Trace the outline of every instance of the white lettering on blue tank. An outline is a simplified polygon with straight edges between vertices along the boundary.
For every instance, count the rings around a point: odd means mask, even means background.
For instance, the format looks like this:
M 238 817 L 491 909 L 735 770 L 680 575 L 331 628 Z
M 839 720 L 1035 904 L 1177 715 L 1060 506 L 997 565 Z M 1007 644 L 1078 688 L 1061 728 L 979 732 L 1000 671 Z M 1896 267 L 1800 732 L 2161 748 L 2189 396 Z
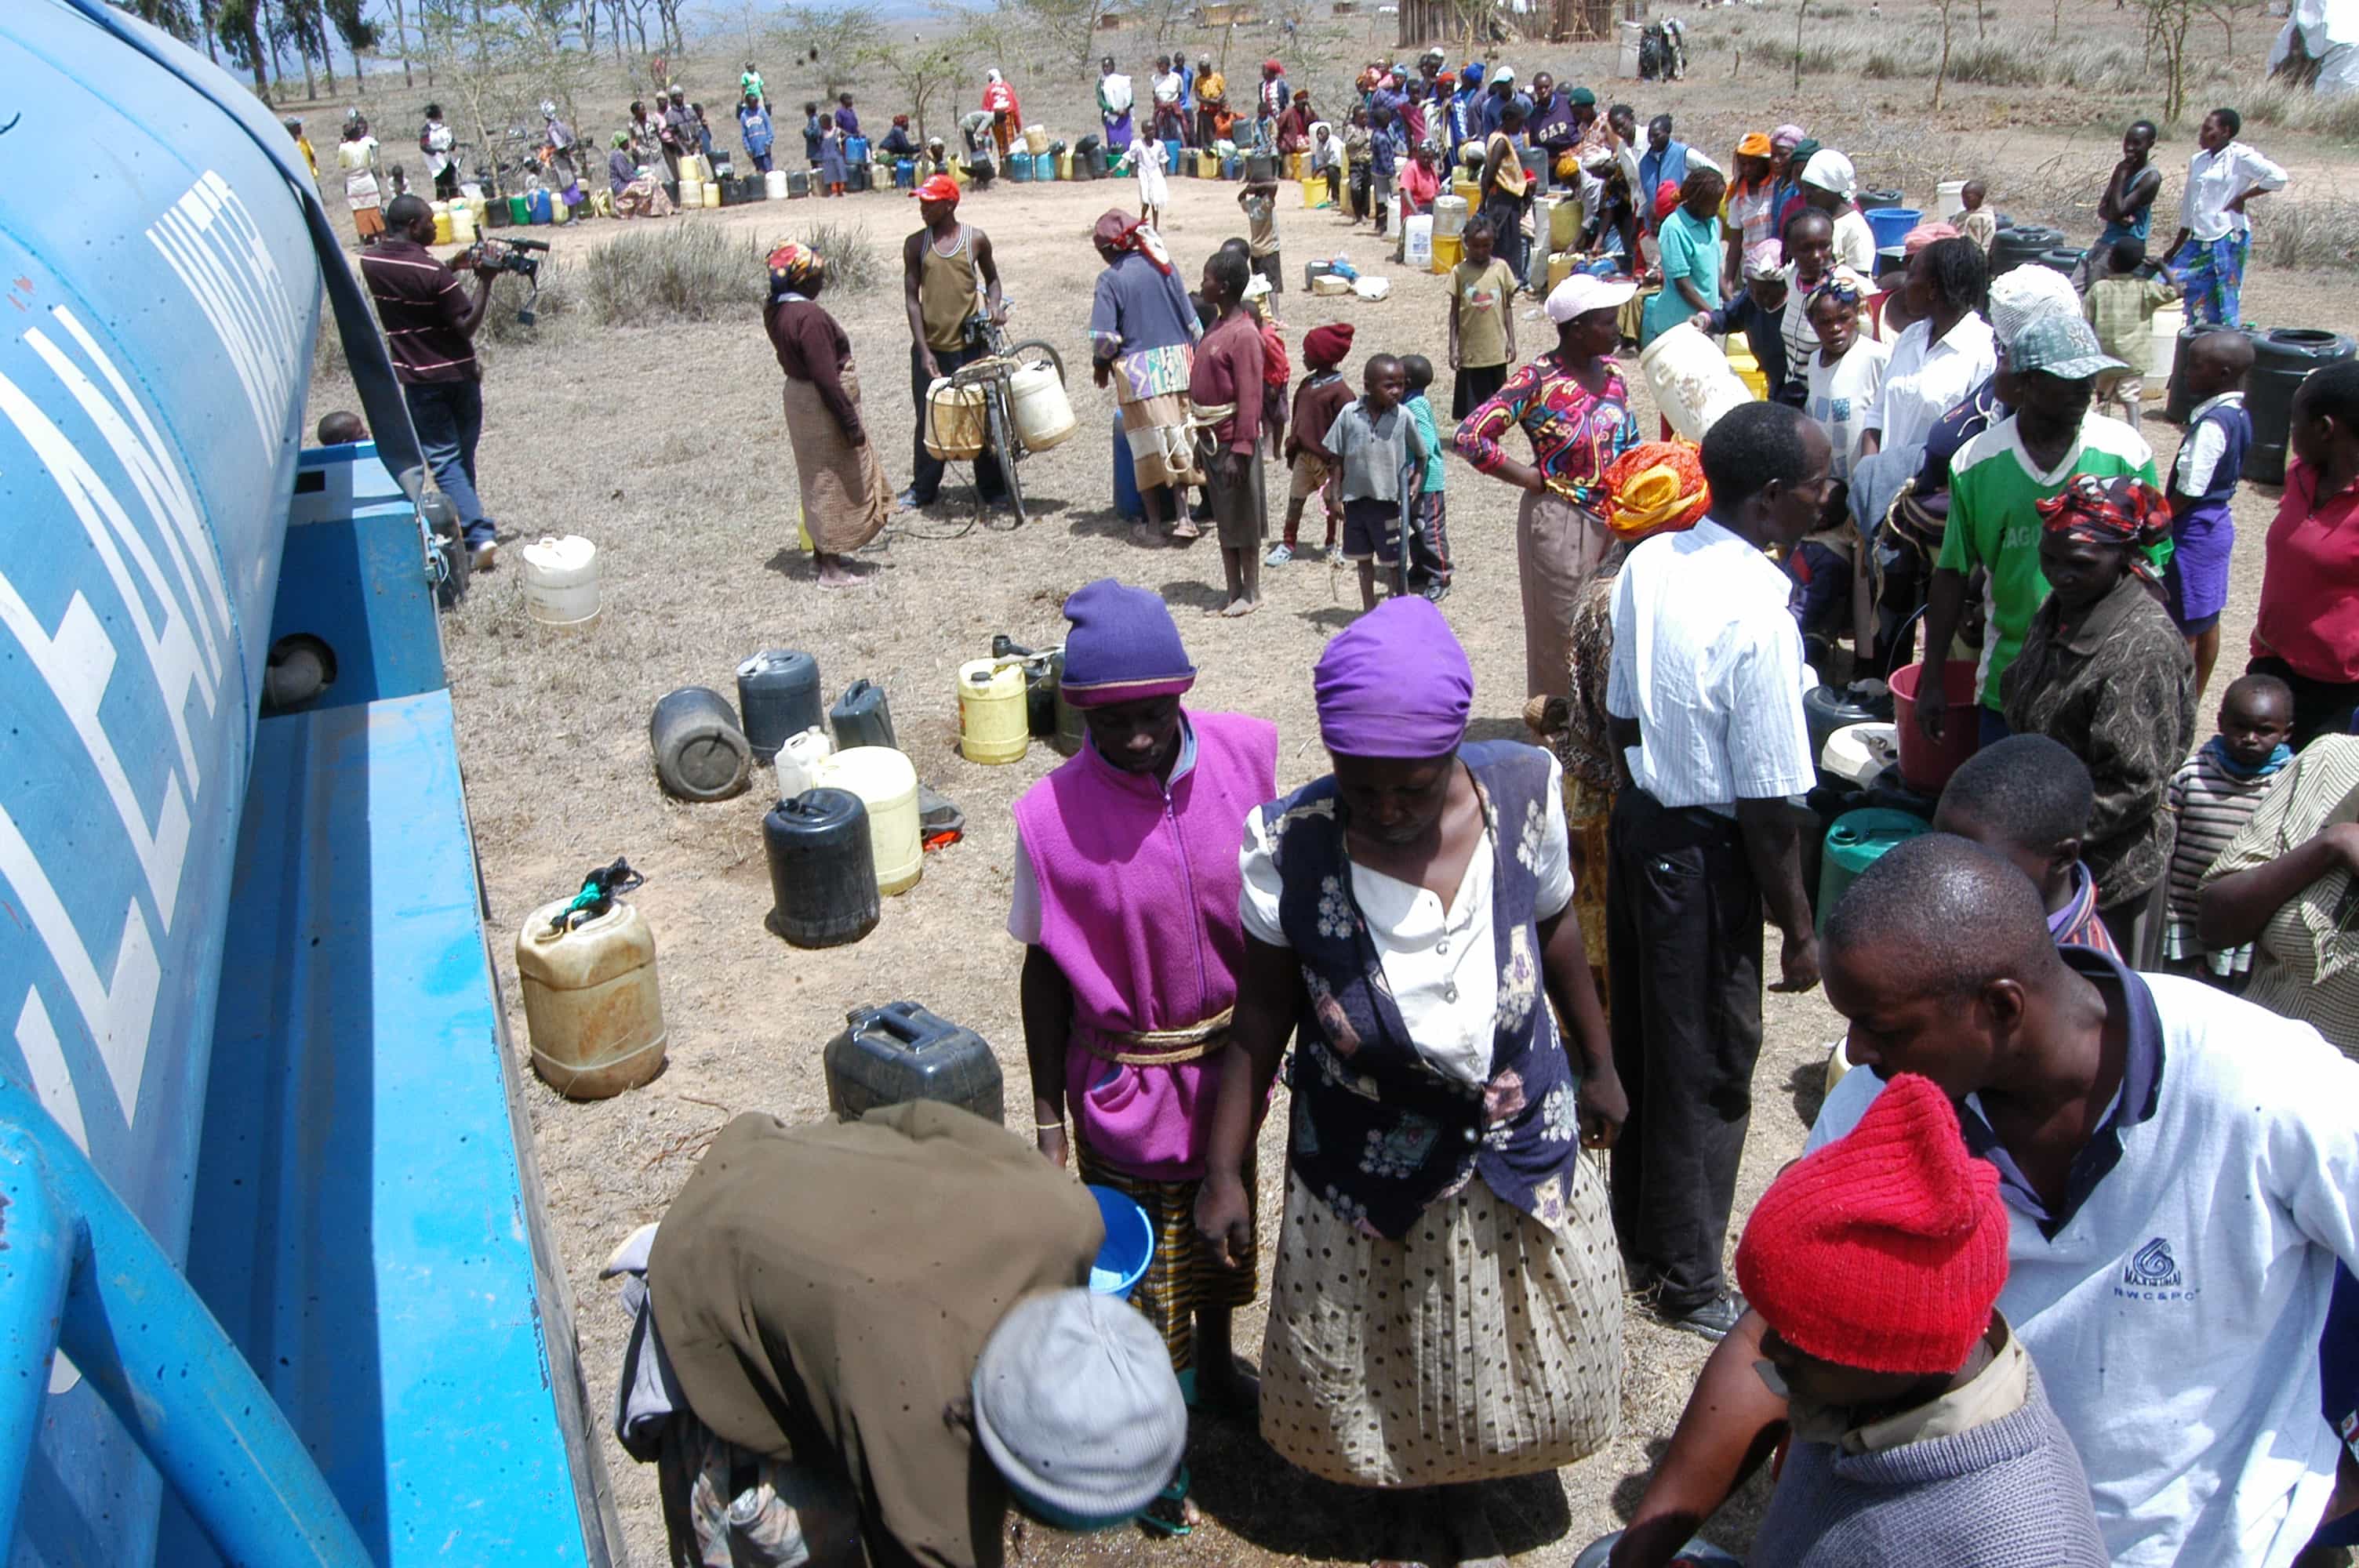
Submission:
M 213 327 L 236 370 L 265 450 L 275 449 L 280 438 L 278 425 L 304 364 L 295 333 L 296 315 L 286 307 L 292 296 L 247 208 L 218 173 L 209 170 L 146 232 L 152 245 L 184 283 Z
M 170 937 L 207 773 L 198 730 L 216 713 L 238 657 L 232 601 L 191 481 L 147 398 L 70 306 L 49 305 L 19 340 L 51 379 L 0 377 L 0 410 L 57 487 L 82 532 L 53 540 L 97 566 L 88 574 L 45 557 L 22 587 L 0 568 L 0 622 L 50 694 L 83 751 L 148 897 L 127 896 L 118 928 L 88 941 L 68 901 L 87 911 L 95 846 L 49 847 L 47 861 L 7 800 L 0 800 L 0 880 L 49 956 L 103 1070 L 126 1130 L 136 1119 L 160 984 L 159 939 Z M 292 297 L 249 211 L 219 175 L 208 170 L 147 232 L 187 287 L 234 369 L 266 450 L 285 439 L 279 427 L 300 371 Z M 13 1032 L 35 1092 L 61 1130 L 87 1151 L 86 1089 L 75 1084 L 67 1046 L 38 983 L 27 988 Z M 172 740 L 160 749 L 135 732 L 114 733 L 129 714 L 161 711 Z M 146 689 L 125 687 L 119 638 L 129 631 Z M 55 602 L 58 577 L 73 587 L 50 624 L 35 604 Z M 111 968 L 93 956 L 113 947 Z

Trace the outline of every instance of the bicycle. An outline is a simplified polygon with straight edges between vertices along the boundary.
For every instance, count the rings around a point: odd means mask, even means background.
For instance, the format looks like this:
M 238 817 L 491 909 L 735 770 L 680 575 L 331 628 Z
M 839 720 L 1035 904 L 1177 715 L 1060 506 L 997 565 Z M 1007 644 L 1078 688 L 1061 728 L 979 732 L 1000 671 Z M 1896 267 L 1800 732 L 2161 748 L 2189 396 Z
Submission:
M 985 449 L 997 453 L 1014 521 L 1007 527 L 1022 526 L 1026 520 L 1019 466 L 1028 453 L 1022 443 L 1015 416 L 1011 380 L 1018 371 L 1045 362 L 1062 384 L 1066 378 L 1060 354 L 1047 340 L 1008 341 L 1004 326 L 981 311 L 967 323 L 968 340 L 985 351 L 985 357 L 954 370 L 948 378 L 954 390 L 980 392 L 984 406 Z M 928 437 L 934 435 L 930 402 L 926 412 Z

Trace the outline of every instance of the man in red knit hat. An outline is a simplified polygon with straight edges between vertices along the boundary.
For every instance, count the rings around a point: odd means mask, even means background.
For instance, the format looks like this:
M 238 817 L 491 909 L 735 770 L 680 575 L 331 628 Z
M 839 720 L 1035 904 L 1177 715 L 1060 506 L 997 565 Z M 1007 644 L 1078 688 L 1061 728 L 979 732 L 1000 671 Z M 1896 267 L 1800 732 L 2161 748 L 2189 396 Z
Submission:
M 1748 1560 L 1753 1568 L 1827 1568 L 1859 1563 L 1940 1562 L 1949 1568 L 2103 1568 L 2109 1562 L 2082 1465 L 2026 1351 L 1995 1306 L 2007 1276 L 2008 1222 L 1995 1166 L 1970 1157 L 1948 1098 L 1924 1076 L 1897 1075 L 1852 1131 L 1786 1169 L 1755 1208 L 1734 1258 L 1741 1288 L 1764 1322 L 1761 1377 L 1787 1398 L 1793 1443 Z

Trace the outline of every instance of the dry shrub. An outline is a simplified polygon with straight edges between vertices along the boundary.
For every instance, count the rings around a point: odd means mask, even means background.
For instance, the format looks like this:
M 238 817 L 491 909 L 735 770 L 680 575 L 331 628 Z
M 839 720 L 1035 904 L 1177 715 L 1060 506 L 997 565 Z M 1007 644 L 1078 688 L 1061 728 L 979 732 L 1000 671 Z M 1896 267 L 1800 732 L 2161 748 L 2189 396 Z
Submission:
M 2359 201 L 2338 196 L 2310 196 L 2292 200 L 2280 198 L 2254 204 L 2255 259 L 2277 268 L 2359 268 Z
M 798 238 L 827 260 L 827 290 L 837 295 L 854 295 L 865 292 L 886 279 L 886 260 L 864 225 L 840 222 L 814 223 L 799 233 L 781 237 Z
M 591 315 L 603 327 L 721 319 L 741 314 L 747 306 L 759 306 L 766 297 L 765 250 L 760 241 L 747 232 L 685 221 L 663 222 L 625 233 L 590 253 L 583 265 L 582 291 Z
M 2276 79 L 2242 94 L 2237 105 L 2247 122 L 2312 134 L 2344 142 L 2359 143 L 2359 94 L 2326 97 Z

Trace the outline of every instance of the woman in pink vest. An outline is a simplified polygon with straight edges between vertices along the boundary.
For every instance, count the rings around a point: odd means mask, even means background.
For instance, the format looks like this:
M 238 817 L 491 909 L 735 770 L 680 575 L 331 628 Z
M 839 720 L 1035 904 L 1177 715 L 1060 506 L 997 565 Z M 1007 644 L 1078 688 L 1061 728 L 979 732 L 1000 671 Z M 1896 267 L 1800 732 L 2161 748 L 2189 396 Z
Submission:
M 1145 1206 L 1157 1231 L 1155 1259 L 1132 1300 L 1163 1333 L 1190 1403 L 1250 1407 L 1255 1390 L 1231 1357 L 1231 1311 L 1254 1300 L 1256 1271 L 1201 1268 L 1193 1218 L 1243 951 L 1239 853 L 1246 816 L 1276 795 L 1276 727 L 1249 716 L 1182 710 L 1195 675 L 1165 603 L 1156 593 L 1105 579 L 1086 585 L 1070 597 L 1062 691 L 1085 718 L 1089 739 L 1079 753 L 1026 793 L 1014 806 L 1019 839 L 1009 932 L 1027 946 L 1020 989 L 1040 1152 L 1060 1166 L 1076 1160 L 1083 1180 L 1125 1192 Z

